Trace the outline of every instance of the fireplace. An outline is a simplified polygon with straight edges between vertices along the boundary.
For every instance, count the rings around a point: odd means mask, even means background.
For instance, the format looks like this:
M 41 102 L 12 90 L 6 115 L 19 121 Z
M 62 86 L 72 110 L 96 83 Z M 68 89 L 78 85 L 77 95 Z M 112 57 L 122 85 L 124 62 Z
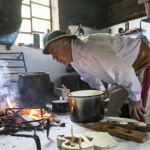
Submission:
M 0 135 L 2 134 L 14 136 L 23 137 L 33 138 L 34 139 L 36 144 L 37 150 L 41 150 L 41 148 L 40 139 L 36 133 L 37 130 L 40 131 L 46 130 L 47 132 L 47 138 L 49 138 L 49 133 L 51 125 L 51 120 L 55 121 L 54 120 L 50 113 L 49 113 L 44 109 L 32 107 L 33 108 L 15 108 L 15 104 L 10 102 L 9 98 L 7 98 L 7 101 L 9 108 L 5 109 L 5 110 L 4 114 L 1 114 L 0 117 Z M 32 131 L 30 130 L 34 130 L 34 134 L 33 135 L 18 133 L 19 132 L 28 131 Z

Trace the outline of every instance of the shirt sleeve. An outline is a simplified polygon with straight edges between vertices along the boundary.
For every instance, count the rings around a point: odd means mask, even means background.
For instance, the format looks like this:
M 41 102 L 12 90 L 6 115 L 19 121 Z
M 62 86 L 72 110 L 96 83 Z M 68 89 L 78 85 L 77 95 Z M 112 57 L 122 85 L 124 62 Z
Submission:
M 74 68 L 78 73 L 81 77 L 81 79 L 89 84 L 91 88 L 94 88 L 98 90 L 105 91 L 106 89 L 103 84 L 101 80 L 87 73 L 83 72 L 78 69 L 72 64 L 72 65 Z
M 110 75 L 110 76 L 114 81 L 116 83 L 119 85 L 121 85 L 128 91 L 130 99 L 134 101 L 139 101 L 141 98 L 141 86 L 139 81 L 132 66 L 131 66 L 119 57 L 118 57 L 116 53 L 101 49 L 100 48 L 98 45 L 90 45 L 89 47 L 89 51 L 87 55 L 88 59 L 90 59 L 96 66 L 101 68 Z M 107 47 L 106 48 L 107 50 Z

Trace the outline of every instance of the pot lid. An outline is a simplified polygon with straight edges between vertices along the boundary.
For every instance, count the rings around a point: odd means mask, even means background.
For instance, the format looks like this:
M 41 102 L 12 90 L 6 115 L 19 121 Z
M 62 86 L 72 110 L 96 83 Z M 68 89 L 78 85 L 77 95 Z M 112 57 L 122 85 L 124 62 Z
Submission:
M 72 92 L 70 93 L 74 96 L 68 95 L 70 97 L 89 97 L 98 96 L 103 94 L 103 91 L 97 90 L 83 90 L 79 91 Z
M 56 100 L 52 101 L 52 103 L 68 103 L 68 101 L 62 100 Z
M 42 72 L 31 72 L 25 73 L 21 73 L 18 75 L 24 76 L 28 76 L 41 75 L 45 75 L 50 73 L 48 72 L 40 71 Z

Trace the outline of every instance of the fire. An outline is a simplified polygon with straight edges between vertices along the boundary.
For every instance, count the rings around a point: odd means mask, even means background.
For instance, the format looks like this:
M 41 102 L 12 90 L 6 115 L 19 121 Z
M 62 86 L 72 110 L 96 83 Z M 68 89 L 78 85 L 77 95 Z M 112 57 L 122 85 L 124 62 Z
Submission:
M 51 116 L 51 114 L 47 113 L 46 111 L 43 115 L 43 118 L 50 118 Z M 41 115 L 38 116 L 41 117 Z
M 16 104 L 17 103 L 11 103 L 8 97 L 7 97 L 6 101 L 7 99 L 7 103 L 9 107 L 10 108 L 14 108 Z M 11 110 L 8 111 L 8 112 L 11 117 L 13 114 Z M 15 110 L 14 109 L 14 111 L 15 111 Z
M 16 105 L 16 103 L 11 103 L 8 97 L 7 98 L 7 103 L 9 107 L 10 108 L 14 108 Z
M 41 109 L 24 109 L 20 111 L 22 112 L 22 113 L 26 115 L 32 119 L 37 119 L 46 118 L 50 119 L 51 118 L 51 114 L 47 113 L 48 112 L 43 109 L 42 110 L 42 117 L 41 114 Z M 16 105 L 16 103 L 11 103 L 8 97 L 7 98 L 7 103 L 9 107 L 10 108 L 14 108 Z M 8 112 L 11 113 L 11 112 L 12 111 Z
M 32 119 L 37 119 L 46 118 L 50 119 L 51 118 L 51 114 L 47 113 L 48 112 L 43 109 L 42 110 L 42 117 L 41 114 L 41 109 L 23 109 L 21 112 L 26 115 L 30 117 Z
M 9 98 L 7 96 L 7 103 L 10 108 L 13 108 L 13 106 L 10 102 Z
M 17 121 L 17 125 L 18 124 L 22 122 L 22 119 L 20 117 Z
M 33 114 L 33 110 L 31 110 L 29 114 L 32 115 Z

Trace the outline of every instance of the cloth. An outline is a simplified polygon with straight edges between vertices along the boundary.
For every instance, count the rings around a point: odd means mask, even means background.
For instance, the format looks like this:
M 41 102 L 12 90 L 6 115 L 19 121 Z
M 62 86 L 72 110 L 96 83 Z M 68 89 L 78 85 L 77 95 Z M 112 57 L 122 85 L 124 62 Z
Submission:
M 139 50 L 141 42 L 141 40 L 139 39 L 134 39 L 127 36 L 122 37 L 118 35 L 114 36 L 103 34 L 94 34 L 96 35 L 91 35 L 79 38 L 78 38 L 73 42 L 72 43 L 72 51 L 73 61 L 71 64 L 81 77 L 81 79 L 85 81 L 93 88 L 104 91 L 106 90 L 101 80 L 102 80 L 107 83 L 112 84 L 116 83 L 119 85 L 123 86 L 128 92 L 130 97 L 133 101 L 137 101 L 140 100 L 141 96 L 141 88 L 140 83 L 138 79 L 132 66 L 137 57 Z
M 143 107 L 145 108 L 146 112 L 146 114 L 144 114 L 144 118 L 140 117 L 140 121 L 145 122 L 148 124 L 150 124 L 150 66 L 145 68 L 144 68 L 137 71 L 136 72 L 136 73 L 139 78 L 140 84 L 141 82 L 142 90 L 141 95 Z
M 150 48 L 145 41 L 141 38 L 138 39 L 141 39 L 141 43 L 139 52 L 137 58 L 133 64 L 132 67 L 133 65 L 134 70 L 138 70 L 145 67 L 150 66 Z
M 105 110 L 105 115 L 108 116 L 119 117 L 119 116 L 121 113 L 120 109 L 124 103 L 127 99 L 128 98 L 128 94 L 127 90 L 123 87 L 119 85 L 116 84 L 112 86 L 110 85 L 108 85 L 107 93 L 108 91 L 108 96 L 110 99 L 110 100 L 106 109 Z M 144 109 L 145 107 L 146 113 L 145 115 L 144 113 L 144 118 L 140 117 L 140 121 L 147 123 L 145 124 L 150 124 L 150 67 L 146 67 L 136 71 L 136 74 L 140 82 L 142 89 L 141 94 L 142 92 L 141 96 L 143 104 Z

